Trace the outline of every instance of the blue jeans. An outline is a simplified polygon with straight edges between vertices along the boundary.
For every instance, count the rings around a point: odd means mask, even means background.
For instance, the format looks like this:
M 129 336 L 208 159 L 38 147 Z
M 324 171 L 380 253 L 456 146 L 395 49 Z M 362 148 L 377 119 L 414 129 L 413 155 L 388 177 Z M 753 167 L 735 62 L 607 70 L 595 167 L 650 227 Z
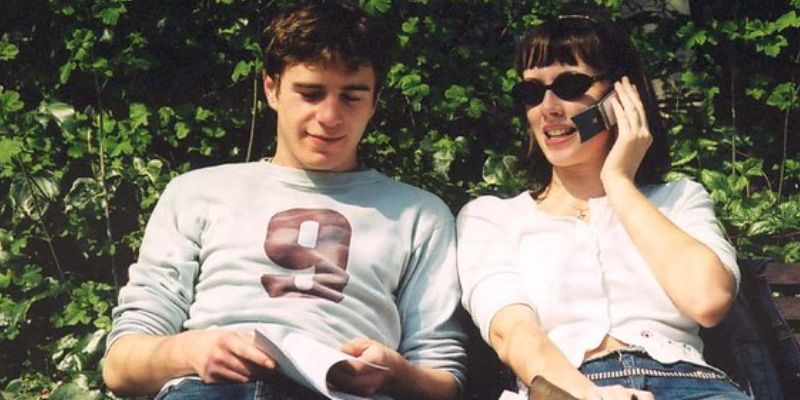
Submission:
M 314 391 L 293 382 L 287 378 L 275 377 L 267 380 L 241 383 L 207 384 L 198 379 L 186 379 L 174 386 L 167 388 L 157 395 L 156 400 L 189 400 L 193 399 L 214 400 L 326 400 L 326 397 Z
M 656 399 L 685 400 L 750 400 L 730 379 L 722 373 L 716 370 L 685 362 L 679 362 L 671 364 L 662 364 L 654 360 L 642 351 L 628 351 L 624 350 L 611 353 L 603 357 L 585 362 L 580 368 L 581 372 L 589 377 L 599 386 L 619 385 L 630 388 L 652 392 Z M 702 376 L 709 379 L 694 377 L 656 376 L 667 374 L 693 374 Z M 592 374 L 599 375 L 617 375 L 612 378 L 592 379 Z

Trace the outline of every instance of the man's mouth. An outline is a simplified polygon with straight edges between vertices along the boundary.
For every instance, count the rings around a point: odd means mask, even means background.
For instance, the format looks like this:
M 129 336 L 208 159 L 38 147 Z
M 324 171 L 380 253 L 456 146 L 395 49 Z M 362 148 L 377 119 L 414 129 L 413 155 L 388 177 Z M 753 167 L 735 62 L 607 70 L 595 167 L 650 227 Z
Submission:
M 308 133 L 308 137 L 309 136 L 315 139 L 327 142 L 333 142 L 343 138 L 343 136 L 329 136 L 312 134 Z
M 546 129 L 544 133 L 549 138 L 564 137 L 573 134 L 578 130 L 574 127 L 570 127 L 568 128 L 550 129 Z

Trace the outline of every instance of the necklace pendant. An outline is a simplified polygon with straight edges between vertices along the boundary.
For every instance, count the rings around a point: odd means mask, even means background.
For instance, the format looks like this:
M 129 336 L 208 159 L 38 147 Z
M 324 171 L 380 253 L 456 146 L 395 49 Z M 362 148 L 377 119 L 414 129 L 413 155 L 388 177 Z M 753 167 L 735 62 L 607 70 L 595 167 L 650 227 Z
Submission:
M 575 217 L 580 220 L 583 221 L 584 221 L 587 219 L 588 215 L 587 213 L 588 209 L 578 209 L 576 214 Z

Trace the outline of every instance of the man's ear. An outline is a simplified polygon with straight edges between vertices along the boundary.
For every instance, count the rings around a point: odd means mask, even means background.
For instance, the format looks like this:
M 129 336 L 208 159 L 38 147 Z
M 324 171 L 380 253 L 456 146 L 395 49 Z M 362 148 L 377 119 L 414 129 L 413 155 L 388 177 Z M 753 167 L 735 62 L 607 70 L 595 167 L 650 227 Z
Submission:
M 265 69 L 262 73 L 263 85 L 264 91 L 269 105 L 273 110 L 277 110 L 277 100 L 279 85 L 279 79 L 273 79 Z
M 381 95 L 383 91 L 383 87 L 381 87 L 381 88 L 375 96 L 374 95 L 373 103 L 370 115 L 371 119 L 374 115 L 377 109 Z

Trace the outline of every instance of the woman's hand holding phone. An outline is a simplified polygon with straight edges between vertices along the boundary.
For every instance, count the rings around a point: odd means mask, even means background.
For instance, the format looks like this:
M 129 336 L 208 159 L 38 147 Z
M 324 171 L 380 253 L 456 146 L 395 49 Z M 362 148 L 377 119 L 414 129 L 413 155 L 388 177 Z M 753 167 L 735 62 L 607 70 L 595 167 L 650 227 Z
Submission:
M 617 96 L 610 101 L 617 124 L 617 136 L 608 154 L 601 170 L 601 179 L 605 186 L 612 179 L 623 178 L 632 182 L 645 155 L 653 140 L 648 126 L 643 104 L 636 88 L 627 77 L 623 77 L 621 81 L 615 82 L 614 87 Z

